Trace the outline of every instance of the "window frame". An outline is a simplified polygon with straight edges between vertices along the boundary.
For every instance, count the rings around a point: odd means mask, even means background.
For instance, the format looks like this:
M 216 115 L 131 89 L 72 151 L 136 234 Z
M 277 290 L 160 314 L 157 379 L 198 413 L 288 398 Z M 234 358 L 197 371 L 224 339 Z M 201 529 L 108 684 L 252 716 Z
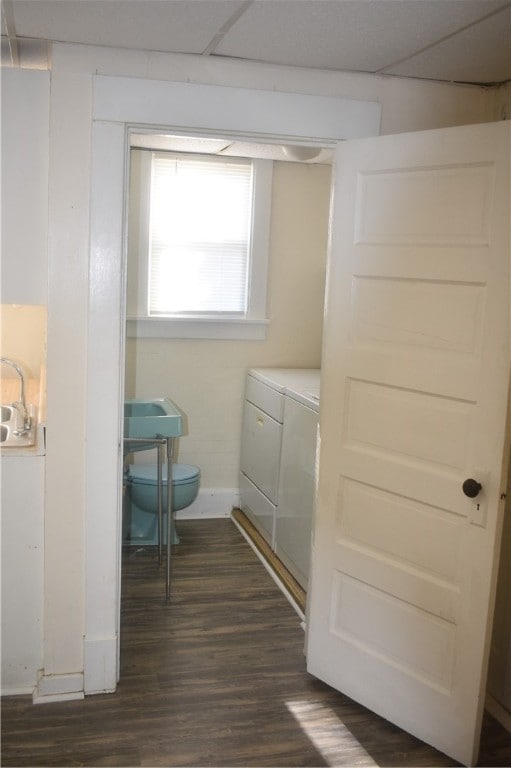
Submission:
M 267 303 L 271 212 L 273 161 L 269 160 L 252 159 L 254 179 L 254 191 L 248 274 L 247 310 L 244 316 L 232 317 L 222 314 L 191 318 L 172 316 L 152 316 L 148 314 L 147 301 L 149 277 L 149 235 L 151 168 L 152 156 L 162 152 L 139 149 L 140 154 L 140 190 L 138 219 L 139 229 L 136 246 L 128 248 L 128 268 L 131 279 L 134 275 L 137 282 L 135 291 L 128 291 L 126 324 L 128 337 L 154 338 L 239 339 L 265 340 L 269 320 L 266 315 Z

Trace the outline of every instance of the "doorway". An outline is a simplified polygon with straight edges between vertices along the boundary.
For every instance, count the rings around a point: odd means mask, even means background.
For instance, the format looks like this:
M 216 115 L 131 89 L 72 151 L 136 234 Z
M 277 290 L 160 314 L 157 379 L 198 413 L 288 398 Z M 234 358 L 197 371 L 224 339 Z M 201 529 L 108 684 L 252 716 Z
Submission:
M 230 132 L 253 138 L 273 137 L 281 143 L 332 144 L 344 138 L 378 135 L 381 109 L 378 103 L 295 94 L 128 78 L 95 76 L 93 108 L 88 349 L 86 482 L 85 649 L 85 693 L 115 691 L 118 678 L 118 642 L 120 591 L 122 440 L 123 429 L 121 404 L 124 400 L 125 318 L 125 185 L 128 177 L 127 150 L 130 126 L 188 131 Z
M 188 136 L 147 132 L 130 136 L 130 186 L 128 207 L 127 272 L 127 331 L 125 365 L 125 398 L 169 397 L 185 415 L 185 434 L 178 442 L 177 462 L 201 467 L 201 493 L 192 506 L 178 513 L 178 517 L 225 517 L 238 503 L 238 471 L 242 408 L 246 371 L 255 365 L 312 368 L 320 367 L 331 174 L 331 150 L 317 147 L 205 136 Z M 245 323 L 239 319 L 231 324 L 197 318 L 189 324 L 180 318 L 147 317 L 147 263 L 143 253 L 147 245 L 148 181 L 152 158 L 159 160 L 163 151 L 170 157 L 240 158 L 253 164 L 255 202 L 252 229 L 252 263 L 249 274 L 266 288 L 260 316 L 253 312 Z M 133 545 L 155 542 L 155 517 L 140 515 L 142 525 L 133 526 Z M 140 461 L 154 463 L 151 453 L 142 455 Z M 263 268 L 256 272 L 258 258 Z

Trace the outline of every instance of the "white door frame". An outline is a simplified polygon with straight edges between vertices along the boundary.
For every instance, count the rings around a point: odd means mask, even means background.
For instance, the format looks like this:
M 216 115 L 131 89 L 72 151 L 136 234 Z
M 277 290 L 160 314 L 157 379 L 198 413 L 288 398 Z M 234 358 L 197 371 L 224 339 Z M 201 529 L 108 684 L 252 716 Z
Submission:
M 328 145 L 344 139 L 379 135 L 381 107 L 378 103 L 326 97 L 122 77 L 95 76 L 93 107 L 88 337 L 86 411 L 86 466 L 84 691 L 88 694 L 115 691 L 118 678 L 118 644 L 120 609 L 121 482 L 124 379 L 126 239 L 125 216 L 129 126 L 150 129 L 235 134 L 241 137 Z

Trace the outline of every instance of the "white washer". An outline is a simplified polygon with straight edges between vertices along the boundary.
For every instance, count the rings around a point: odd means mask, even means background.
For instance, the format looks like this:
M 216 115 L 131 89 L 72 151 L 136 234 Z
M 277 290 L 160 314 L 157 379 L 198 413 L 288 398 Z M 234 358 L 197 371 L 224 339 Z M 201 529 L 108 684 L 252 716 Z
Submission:
M 258 368 L 249 370 L 247 378 L 242 432 L 240 466 L 240 506 L 272 548 L 276 548 L 276 517 L 279 489 L 279 481 L 285 399 L 287 394 L 293 393 L 302 400 L 318 403 L 313 397 L 319 397 L 319 369 Z

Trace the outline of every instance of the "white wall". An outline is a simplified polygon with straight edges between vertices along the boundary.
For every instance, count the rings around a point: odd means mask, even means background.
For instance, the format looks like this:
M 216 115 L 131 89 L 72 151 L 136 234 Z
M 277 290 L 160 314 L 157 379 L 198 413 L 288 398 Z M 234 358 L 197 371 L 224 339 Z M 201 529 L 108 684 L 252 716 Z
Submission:
M 1 76 L 1 163 L 2 167 L 1 180 L 2 215 L 1 238 L 1 303 L 47 304 L 47 276 L 48 178 L 49 82 L 49 72 L 15 69 L 3 69 Z
M 74 676 L 83 672 L 84 580 L 85 439 L 86 362 L 88 293 L 91 103 L 91 76 L 75 69 L 72 46 L 68 50 L 68 59 L 59 57 L 56 46 L 56 65 L 52 72 L 50 107 L 48 241 L 47 418 L 45 510 L 44 677 L 54 679 L 58 694 L 70 695 L 84 684 Z
M 2 192 L 1 207 L 2 229 L 2 303 L 0 310 L 2 355 L 13 358 L 22 365 L 28 378 L 38 380 L 44 362 L 47 291 L 48 149 L 50 77 L 48 72 L 9 69 L 2 71 Z M 2 592 L 2 694 L 32 692 L 43 664 L 44 456 L 34 456 L 29 448 L 26 455 L 7 455 L 6 448 L 0 457 L 1 484 Z M 4 367 L 0 373 L 3 377 L 7 372 Z
M 61 677 L 61 692 L 75 692 L 83 666 L 84 603 L 84 559 L 86 379 L 86 356 L 88 313 L 88 261 L 92 75 L 96 73 L 205 83 L 381 101 L 383 109 L 382 129 L 384 133 L 416 130 L 492 120 L 494 104 L 492 98 L 484 89 L 357 75 L 347 75 L 201 57 L 159 54 L 79 46 L 57 45 L 53 46 L 50 127 L 48 377 L 48 437 L 45 512 L 45 631 L 44 674 Z M 238 372 L 229 397 L 238 404 L 242 396 L 242 379 Z M 263 362 L 288 365 L 294 359 L 280 354 Z M 185 399 L 184 384 L 176 382 L 172 392 Z M 141 363 L 147 363 L 156 344 L 149 345 Z M 211 379 L 212 397 L 217 388 Z M 201 429 L 201 419 L 197 417 L 196 428 Z M 95 565 L 101 573 L 101 561 Z M 217 384 L 224 386 L 224 377 Z

